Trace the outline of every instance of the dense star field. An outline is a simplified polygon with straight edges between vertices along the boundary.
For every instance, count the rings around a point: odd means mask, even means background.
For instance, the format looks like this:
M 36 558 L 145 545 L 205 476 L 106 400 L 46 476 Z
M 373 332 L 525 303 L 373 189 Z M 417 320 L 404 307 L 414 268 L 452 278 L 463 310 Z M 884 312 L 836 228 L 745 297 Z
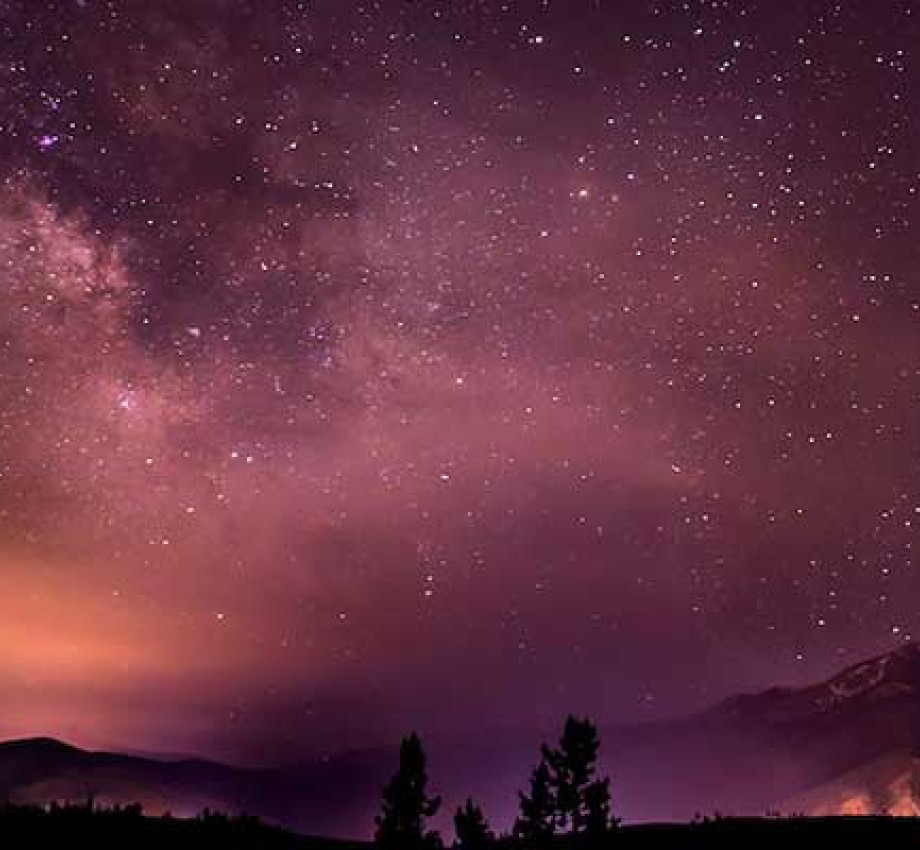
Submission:
M 910 2 L 615 2 L 611 0 L 332 0 L 260 2 L 240 0 L 4 0 L 0 5 L 0 695 L 0 736 L 55 733 L 87 746 L 123 746 L 271 763 L 310 750 L 391 743 L 399 733 L 550 725 L 570 709 L 613 722 L 684 714 L 737 690 L 811 679 L 918 634 L 920 577 L 912 548 L 920 518 L 917 404 L 920 387 L 920 144 L 916 108 L 920 14 Z

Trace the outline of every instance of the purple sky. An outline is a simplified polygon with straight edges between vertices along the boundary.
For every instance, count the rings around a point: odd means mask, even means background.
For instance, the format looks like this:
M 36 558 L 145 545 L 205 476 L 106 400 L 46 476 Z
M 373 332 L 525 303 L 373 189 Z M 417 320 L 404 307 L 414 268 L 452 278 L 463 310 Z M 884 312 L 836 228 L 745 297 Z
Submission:
M 917 402 L 920 379 L 918 16 L 907 2 L 752 2 L 622 3 L 597 0 L 308 2 L 5 0 L 0 17 L 0 572 L 1 735 L 56 734 L 89 746 L 127 746 L 268 762 L 310 749 L 393 742 L 408 727 L 428 732 L 553 723 L 571 709 L 614 722 L 683 714 L 735 691 L 810 679 L 906 638 L 919 628 L 913 543 L 920 514 Z

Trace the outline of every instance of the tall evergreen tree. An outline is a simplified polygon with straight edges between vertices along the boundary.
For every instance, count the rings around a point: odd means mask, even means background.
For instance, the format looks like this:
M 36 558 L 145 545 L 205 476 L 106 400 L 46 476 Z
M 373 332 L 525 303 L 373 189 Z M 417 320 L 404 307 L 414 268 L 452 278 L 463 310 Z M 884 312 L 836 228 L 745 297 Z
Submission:
M 589 813 L 587 797 L 588 791 L 595 782 L 595 773 L 600 742 L 596 727 L 588 718 L 580 719 L 570 715 L 565 722 L 558 748 L 552 749 L 544 745 L 542 749 L 543 757 L 550 770 L 550 785 L 558 824 L 562 829 L 575 833 L 583 833 L 587 829 Z M 602 789 L 597 787 L 593 792 L 595 811 L 595 818 L 599 817 Z M 609 787 L 602 783 L 607 790 L 607 801 L 609 809 Z
M 421 742 L 417 734 L 413 733 L 402 741 L 400 749 L 400 761 L 398 771 L 383 791 L 382 810 L 376 819 L 377 829 L 375 839 L 376 846 L 382 850 L 437 850 L 442 846 L 439 833 L 426 830 L 426 819 L 435 815 L 440 805 L 440 797 L 428 797 L 426 759 Z
M 463 807 L 458 808 L 454 816 L 454 823 L 456 835 L 456 841 L 454 847 L 458 850 L 484 850 L 493 846 L 494 840 L 494 835 L 490 830 L 481 808 L 469 798 Z
M 590 783 L 584 791 L 585 815 L 584 834 L 591 838 L 599 838 L 606 835 L 619 824 L 619 820 L 611 815 L 610 779 L 606 777 L 604 779 L 596 780 Z
M 550 770 L 545 760 L 541 760 L 531 776 L 529 795 L 520 792 L 520 814 L 514 826 L 514 835 L 530 846 L 543 846 L 550 842 L 555 831 L 555 805 L 550 780 Z

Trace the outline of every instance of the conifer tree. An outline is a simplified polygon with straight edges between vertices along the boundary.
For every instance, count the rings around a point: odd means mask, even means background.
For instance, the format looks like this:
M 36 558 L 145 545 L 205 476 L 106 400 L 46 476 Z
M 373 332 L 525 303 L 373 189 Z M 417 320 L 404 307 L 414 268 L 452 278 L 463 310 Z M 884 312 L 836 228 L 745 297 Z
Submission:
M 490 830 L 481 808 L 469 798 L 463 807 L 458 808 L 454 816 L 454 823 L 456 835 L 456 841 L 454 847 L 458 850 L 485 850 L 494 844 L 494 835 Z
M 400 751 L 400 761 L 398 771 L 383 791 L 382 810 L 376 819 L 377 829 L 375 839 L 376 846 L 382 850 L 437 850 L 442 846 L 438 832 L 426 830 L 426 819 L 435 815 L 440 805 L 440 797 L 428 797 L 426 758 L 419 736 L 414 733 L 402 740 Z
M 520 814 L 514 826 L 514 835 L 530 846 L 543 846 L 551 840 L 555 830 L 555 805 L 550 780 L 550 771 L 545 759 L 541 761 L 535 769 L 531 778 L 529 795 L 520 792 Z
M 604 805 L 604 792 L 606 788 L 607 817 L 609 821 L 609 783 L 605 781 L 598 782 L 595 777 L 600 740 L 596 728 L 587 717 L 581 720 L 569 715 L 565 723 L 558 747 L 554 749 L 544 746 L 542 750 L 544 760 L 549 768 L 550 787 L 555 808 L 556 822 L 562 829 L 576 834 L 585 832 L 588 828 L 589 812 L 588 798 L 590 789 L 592 817 L 595 827 L 599 824 Z
M 599 838 L 606 835 L 619 824 L 619 820 L 611 816 L 610 780 L 606 776 L 604 779 L 592 781 L 584 791 L 585 815 L 585 835 L 591 838 Z

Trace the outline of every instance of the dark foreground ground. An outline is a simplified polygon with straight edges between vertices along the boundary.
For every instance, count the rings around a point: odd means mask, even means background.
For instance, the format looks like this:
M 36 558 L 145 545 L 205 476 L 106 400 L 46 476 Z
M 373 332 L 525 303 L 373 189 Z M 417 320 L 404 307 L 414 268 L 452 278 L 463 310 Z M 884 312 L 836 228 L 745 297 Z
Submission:
M 139 807 L 108 810 L 91 810 L 87 807 L 54 808 L 50 810 L 9 806 L 0 808 L 0 850 L 148 850 L 276 850 L 367 850 L 367 844 L 301 836 L 273 827 L 253 818 L 204 813 L 193 819 L 143 817 Z
M 230 818 L 207 813 L 193 820 L 144 817 L 137 808 L 101 811 L 80 807 L 52 810 L 0 807 L 0 849 L 5 850 L 38 850 L 66 848 L 85 850 L 227 850 L 368 850 L 369 844 L 307 837 L 280 830 L 250 818 Z M 684 825 L 645 825 L 620 828 L 605 841 L 592 844 L 561 839 L 545 850 L 722 850 L 832 850 L 836 848 L 920 848 L 920 818 L 859 817 L 832 818 L 725 818 Z M 496 843 L 497 850 L 531 850 L 506 839 Z
M 667 850 L 804 850 L 812 848 L 819 850 L 835 850 L 839 848 L 886 848 L 920 848 L 920 818 L 869 817 L 795 818 L 730 818 L 686 825 L 652 825 L 628 827 L 621 830 L 602 850 L 644 850 L 648 848 Z

